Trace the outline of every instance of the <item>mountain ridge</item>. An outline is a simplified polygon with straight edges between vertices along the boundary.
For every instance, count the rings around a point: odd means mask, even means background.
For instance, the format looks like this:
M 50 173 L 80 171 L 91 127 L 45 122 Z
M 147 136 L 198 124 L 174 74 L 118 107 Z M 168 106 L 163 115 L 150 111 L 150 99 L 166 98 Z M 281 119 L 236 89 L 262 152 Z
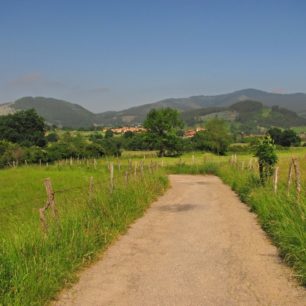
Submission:
M 183 112 L 212 107 L 228 107 L 236 102 L 250 100 L 262 102 L 266 106 L 271 107 L 275 105 L 305 115 L 306 113 L 306 93 L 292 93 L 286 94 L 272 93 L 252 88 L 248 88 L 225 94 L 213 95 L 202 95 L 192 96 L 185 98 L 168 98 L 155 102 L 132 107 L 118 111 L 108 111 L 100 113 L 94 113 L 80 105 L 63 100 L 51 98 L 39 97 L 24 97 L 13 102 L 0 105 L 0 115 L 6 112 L 13 112 L 19 110 L 33 108 L 49 123 L 55 125 L 75 128 L 84 127 L 95 125 L 113 126 L 118 125 L 133 125 L 142 123 L 147 114 L 152 108 L 167 107 L 171 107 Z

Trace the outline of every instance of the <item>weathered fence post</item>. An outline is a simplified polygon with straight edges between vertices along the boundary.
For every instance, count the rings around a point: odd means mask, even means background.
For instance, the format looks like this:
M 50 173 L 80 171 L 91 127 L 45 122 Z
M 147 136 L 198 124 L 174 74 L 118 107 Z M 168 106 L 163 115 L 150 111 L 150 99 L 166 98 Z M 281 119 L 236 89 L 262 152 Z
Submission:
M 48 207 L 50 206 L 52 210 L 53 216 L 57 218 L 58 216 L 58 212 L 56 208 L 55 201 L 55 193 L 52 186 L 51 180 L 52 179 L 48 178 L 44 180 L 44 183 L 47 195 L 47 201 Z
M 126 186 L 128 183 L 128 177 L 129 175 L 127 170 L 125 173 L 125 180 Z
M 44 181 L 44 184 L 47 195 L 47 199 L 46 203 L 44 207 L 39 209 L 40 222 L 41 222 L 42 229 L 45 233 L 46 235 L 48 227 L 45 215 L 46 210 L 50 207 L 51 207 L 53 215 L 57 220 L 58 216 L 58 212 L 55 205 L 55 194 L 53 190 L 51 180 L 50 178 L 46 178 Z
M 301 187 L 301 179 L 299 163 L 297 159 L 298 158 L 294 158 L 293 160 L 293 164 L 295 172 L 295 179 L 296 187 L 297 197 L 298 201 L 300 199 Z
M 274 171 L 273 179 L 274 193 L 277 194 L 278 184 L 278 179 L 279 167 L 277 166 Z
M 109 166 L 110 174 L 110 191 L 113 192 L 114 186 L 114 166 L 112 162 L 111 162 Z
M 287 183 L 287 194 L 289 197 L 290 191 L 290 187 L 292 178 L 293 168 L 293 160 L 291 160 L 291 162 L 289 166 L 289 169 Z

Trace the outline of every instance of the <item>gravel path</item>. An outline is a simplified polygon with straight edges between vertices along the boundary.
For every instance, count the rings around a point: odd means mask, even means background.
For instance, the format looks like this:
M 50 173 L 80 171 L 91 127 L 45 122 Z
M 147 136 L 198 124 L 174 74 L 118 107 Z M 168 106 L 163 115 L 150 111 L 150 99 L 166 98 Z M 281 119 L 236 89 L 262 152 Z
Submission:
M 80 305 L 84 306 L 99 305 L 133 306 L 160 305 L 174 306 L 181 305 L 236 305 L 286 305 L 291 306 L 306 305 L 306 290 L 297 286 L 291 275 L 290 269 L 281 263 L 275 247 L 271 244 L 257 223 L 256 218 L 228 187 L 218 177 L 210 176 L 170 175 L 172 188 L 148 209 L 144 217 L 138 220 L 132 225 L 127 234 L 123 236 L 108 249 L 101 259 L 80 274 L 80 281 L 70 289 L 64 291 L 53 305 Z

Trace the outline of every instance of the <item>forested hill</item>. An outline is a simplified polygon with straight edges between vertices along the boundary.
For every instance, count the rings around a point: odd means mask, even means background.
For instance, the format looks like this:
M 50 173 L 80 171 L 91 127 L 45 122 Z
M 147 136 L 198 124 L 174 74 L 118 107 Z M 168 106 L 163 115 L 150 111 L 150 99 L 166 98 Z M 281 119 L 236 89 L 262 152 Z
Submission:
M 306 117 L 306 94 L 299 93 L 293 94 L 275 94 L 253 89 L 246 89 L 227 94 L 211 96 L 195 96 L 187 98 L 171 99 L 167 99 L 150 104 L 146 104 L 120 111 L 113 111 L 96 114 L 89 111 L 80 105 L 57 99 L 40 97 L 26 97 L 19 99 L 12 103 L 0 105 L 0 115 L 17 111 L 18 110 L 34 108 L 48 123 L 72 128 L 87 127 L 94 125 L 112 126 L 125 125 L 132 125 L 142 123 L 150 109 L 154 108 L 167 107 L 174 108 L 182 112 L 189 122 L 199 120 L 192 119 L 193 113 L 201 115 L 210 114 L 215 111 L 218 112 L 223 109 L 227 109 L 227 113 L 223 116 L 232 120 L 236 116 L 234 111 L 241 112 L 229 107 L 237 102 L 253 100 L 262 102 L 266 107 L 261 118 L 253 119 L 261 122 L 275 122 L 283 125 L 288 123 L 280 121 L 285 118 L 289 120 L 291 126 L 304 124 L 304 120 L 298 118 L 294 111 Z M 268 116 L 267 109 L 273 107 L 274 111 Z M 251 117 L 244 114 L 241 118 Z M 273 105 L 279 106 L 278 111 Z M 283 110 L 287 109 L 291 111 Z
M 297 115 L 296 113 L 287 109 L 276 106 L 268 107 L 263 105 L 261 102 L 248 100 L 249 101 L 238 102 L 228 107 L 212 107 L 183 112 L 182 117 L 187 124 L 191 126 L 202 123 L 213 117 L 217 117 L 231 122 L 238 128 L 246 132 L 255 132 L 259 127 L 268 128 L 273 126 L 278 127 L 287 128 L 306 125 L 306 119 Z

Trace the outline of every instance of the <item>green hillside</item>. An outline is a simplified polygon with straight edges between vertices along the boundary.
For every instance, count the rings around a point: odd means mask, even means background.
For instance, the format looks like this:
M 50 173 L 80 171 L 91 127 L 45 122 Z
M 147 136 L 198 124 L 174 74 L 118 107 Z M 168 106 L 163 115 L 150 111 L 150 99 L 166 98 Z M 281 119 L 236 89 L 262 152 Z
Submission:
M 276 106 L 268 107 L 263 105 L 261 102 L 248 100 L 246 101 L 238 102 L 228 107 L 212 108 L 207 108 L 183 112 L 182 117 L 187 124 L 191 126 L 203 123 L 213 117 L 217 117 L 231 122 L 231 123 L 235 128 L 248 133 L 257 132 L 263 128 L 268 128 L 274 126 L 276 127 L 287 128 L 298 126 L 306 126 L 306 119 L 297 115 L 296 113 L 287 109 Z
M 4 104 L 0 105 L 0 114 L 10 113 L 19 109 L 23 110 L 33 108 L 50 124 L 54 124 L 61 127 L 69 127 L 73 128 L 88 127 L 95 125 L 106 126 L 115 126 L 134 125 L 141 124 L 149 111 L 153 108 L 169 107 L 174 108 L 182 112 L 187 123 L 191 125 L 204 121 L 211 117 L 219 117 L 236 123 L 236 125 L 242 126 L 249 124 L 252 130 L 259 125 L 263 127 L 271 125 L 283 127 L 299 126 L 305 125 L 305 121 L 301 117 L 306 118 L 306 94 L 299 93 L 293 94 L 276 94 L 253 89 L 246 89 L 231 93 L 212 96 L 194 96 L 187 98 L 172 98 L 159 101 L 154 103 L 141 105 L 120 111 L 110 111 L 96 114 L 91 112 L 79 105 L 71 103 L 67 101 L 50 98 L 38 97 L 24 97 L 12 103 Z M 261 101 L 256 103 L 253 101 Z
M 51 98 L 37 97 L 25 97 L 18 100 L 16 100 L 13 106 L 16 110 L 24 110 L 34 108 L 48 123 L 57 125 L 58 126 L 62 126 L 75 128 L 82 127 L 88 127 L 93 125 L 94 121 L 94 114 L 82 107 L 82 106 L 65 101 Z

